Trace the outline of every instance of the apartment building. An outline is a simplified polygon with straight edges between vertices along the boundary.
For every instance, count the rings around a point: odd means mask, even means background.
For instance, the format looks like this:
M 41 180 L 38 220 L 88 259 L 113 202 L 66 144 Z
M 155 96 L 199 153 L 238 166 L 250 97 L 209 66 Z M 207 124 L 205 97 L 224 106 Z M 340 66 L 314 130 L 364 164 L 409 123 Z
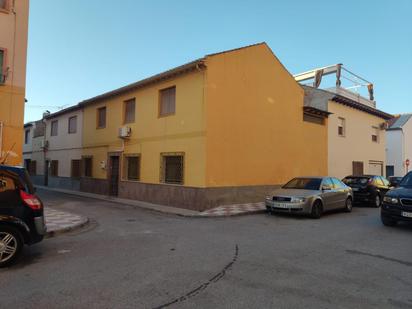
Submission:
M 412 155 L 412 112 L 407 114 L 397 115 L 389 121 L 387 130 L 386 131 L 386 143 L 387 161 L 386 170 L 387 176 L 403 176 L 412 169 L 411 165 Z
M 62 188 L 73 190 L 80 190 L 82 146 L 82 129 L 83 121 L 81 108 L 76 105 L 54 113 L 45 113 L 42 120 L 33 123 L 29 123 L 25 125 L 24 151 L 23 156 L 25 164 L 36 184 Z
M 340 64 L 313 70 L 295 75 L 295 79 L 300 82 L 314 80 L 313 85 L 302 85 L 305 90 L 305 105 L 316 106 L 328 112 L 328 165 L 328 174 L 335 177 L 342 178 L 349 175 L 361 175 L 365 174 L 380 175 L 385 175 L 386 153 L 385 154 L 386 142 L 385 130 L 387 120 L 391 119 L 393 116 L 376 108 L 376 103 L 373 97 L 373 85 L 357 75 L 355 80 L 368 85 L 369 98 L 363 96 L 350 90 L 359 85 L 348 88 L 341 86 L 341 80 L 343 73 L 343 66 Z M 322 75 L 336 74 L 336 86 L 320 90 Z M 346 74 L 354 74 L 345 69 Z
M 5 163 L 12 165 L 22 165 L 23 141 L 24 110 L 25 98 L 26 67 L 28 24 L 29 0 L 23 0 L 15 1 L 9 0 L 1 0 L 0 3 L 0 162 L 6 159 Z
M 304 90 L 284 67 L 265 43 L 209 55 L 173 69 L 84 101 L 79 104 L 83 110 L 83 141 L 81 190 L 197 210 L 202 210 L 222 204 L 259 201 L 277 185 L 283 184 L 294 176 L 327 174 L 327 112 L 314 108 L 304 108 Z

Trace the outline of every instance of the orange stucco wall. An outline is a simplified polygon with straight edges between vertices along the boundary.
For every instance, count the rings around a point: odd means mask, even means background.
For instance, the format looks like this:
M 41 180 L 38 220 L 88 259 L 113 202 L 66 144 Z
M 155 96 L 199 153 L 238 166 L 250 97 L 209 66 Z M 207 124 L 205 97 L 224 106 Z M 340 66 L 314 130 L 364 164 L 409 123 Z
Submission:
M 3 127 L 0 138 L 0 160 L 8 153 L 6 164 L 15 165 L 20 165 L 22 162 L 22 154 L 25 92 L 26 70 L 27 39 L 28 31 L 28 18 L 29 0 L 21 0 L 17 1 L 10 1 L 11 7 L 9 11 L 0 11 L 0 48 L 6 51 L 5 64 L 3 75 L 7 72 L 7 77 L 4 84 L 0 84 L 0 127 Z M 11 11 L 14 10 L 15 14 Z
M 274 55 L 266 44 L 260 44 L 251 47 L 209 56 L 206 61 L 207 66 L 205 91 L 206 111 L 206 186 L 230 186 L 280 184 L 295 176 L 327 174 L 327 125 L 319 125 L 303 122 L 303 100 L 304 92 Z

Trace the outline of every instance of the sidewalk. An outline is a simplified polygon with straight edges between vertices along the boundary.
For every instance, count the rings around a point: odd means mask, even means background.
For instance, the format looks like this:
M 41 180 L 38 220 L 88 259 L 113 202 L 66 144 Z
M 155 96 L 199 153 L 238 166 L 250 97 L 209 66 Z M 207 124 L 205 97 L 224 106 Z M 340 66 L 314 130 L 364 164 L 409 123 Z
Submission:
M 197 217 L 201 218 L 214 217 L 222 217 L 243 215 L 261 213 L 265 212 L 265 207 L 264 203 L 252 203 L 229 205 L 220 206 L 201 212 L 185 209 L 169 206 L 161 205 L 140 201 L 120 198 L 84 192 L 40 186 L 36 186 L 37 188 L 77 196 L 102 200 L 127 205 L 164 213 L 177 215 L 187 217 Z
M 47 230 L 47 237 L 53 237 L 53 236 L 79 228 L 85 225 L 89 222 L 89 219 L 85 217 L 67 212 L 53 209 L 45 207 L 44 211 L 45 219 Z

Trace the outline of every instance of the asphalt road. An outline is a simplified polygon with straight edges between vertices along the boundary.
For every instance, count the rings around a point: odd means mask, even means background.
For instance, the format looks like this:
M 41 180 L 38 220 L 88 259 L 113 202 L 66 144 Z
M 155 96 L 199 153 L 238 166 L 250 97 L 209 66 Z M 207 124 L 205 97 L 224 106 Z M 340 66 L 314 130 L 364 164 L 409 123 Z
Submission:
M 92 223 L 84 229 L 52 238 L 26 249 L 20 263 L 10 268 L 0 270 L 0 308 L 296 308 L 412 308 L 412 227 L 404 225 L 394 228 L 383 227 L 379 219 L 379 210 L 371 208 L 355 208 L 352 213 L 333 213 L 316 220 L 298 217 L 257 215 L 214 219 L 171 216 L 111 203 L 44 191 L 40 191 L 41 198 L 50 206 L 88 216 Z

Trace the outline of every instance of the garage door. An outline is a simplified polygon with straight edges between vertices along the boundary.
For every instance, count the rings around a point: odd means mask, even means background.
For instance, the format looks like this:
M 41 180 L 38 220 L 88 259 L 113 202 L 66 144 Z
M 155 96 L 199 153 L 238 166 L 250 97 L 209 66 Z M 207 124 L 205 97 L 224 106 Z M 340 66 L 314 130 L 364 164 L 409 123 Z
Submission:
M 378 175 L 383 176 L 383 162 L 369 162 L 369 174 L 374 175 Z

